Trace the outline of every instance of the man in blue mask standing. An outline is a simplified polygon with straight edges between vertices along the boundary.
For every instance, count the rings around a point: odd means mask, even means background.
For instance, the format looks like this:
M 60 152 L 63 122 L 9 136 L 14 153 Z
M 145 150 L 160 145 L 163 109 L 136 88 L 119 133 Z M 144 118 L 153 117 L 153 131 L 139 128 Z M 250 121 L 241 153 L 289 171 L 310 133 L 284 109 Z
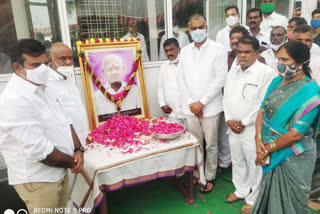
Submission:
M 205 173 L 207 184 L 200 190 L 204 193 L 208 193 L 212 192 L 214 186 L 213 182 L 215 178 L 216 174 L 218 155 L 218 130 L 220 113 L 223 111 L 222 98 L 222 88 L 224 85 L 227 73 L 227 52 L 223 45 L 217 43 L 207 38 L 207 25 L 206 20 L 202 15 L 196 14 L 189 19 L 189 31 L 194 42 L 186 46 L 181 50 L 180 57 L 180 62 L 178 68 L 178 81 L 184 97 L 183 111 L 186 116 L 189 130 L 200 142 L 202 152 L 206 150 Z M 203 137 L 206 142 L 206 147 L 203 146 Z
M 312 16 L 311 25 L 313 28 L 315 32 L 314 44 L 315 42 L 319 47 L 320 45 L 320 9 L 319 8 L 315 9 L 312 13 Z
M 272 28 L 276 26 L 281 26 L 285 28 L 286 28 L 288 24 L 288 20 L 286 17 L 275 12 L 275 0 L 262 0 L 261 5 L 261 10 L 263 14 L 263 20 L 260 26 L 261 27 L 261 31 L 267 32 L 271 32 Z

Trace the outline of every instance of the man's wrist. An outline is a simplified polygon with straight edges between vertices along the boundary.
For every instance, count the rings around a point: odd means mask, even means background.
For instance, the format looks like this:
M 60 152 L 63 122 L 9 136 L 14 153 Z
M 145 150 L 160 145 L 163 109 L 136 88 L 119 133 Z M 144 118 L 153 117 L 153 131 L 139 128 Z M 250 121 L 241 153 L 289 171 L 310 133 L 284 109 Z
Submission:
M 74 153 L 78 151 L 80 151 L 82 153 L 86 152 L 85 151 L 83 146 L 82 148 L 81 144 L 80 146 L 74 149 Z

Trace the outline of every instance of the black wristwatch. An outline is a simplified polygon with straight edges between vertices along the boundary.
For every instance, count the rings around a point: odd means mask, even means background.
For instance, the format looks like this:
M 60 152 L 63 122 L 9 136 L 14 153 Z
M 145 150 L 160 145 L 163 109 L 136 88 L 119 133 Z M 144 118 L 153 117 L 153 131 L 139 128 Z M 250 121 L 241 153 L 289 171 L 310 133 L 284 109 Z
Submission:
M 83 154 L 85 151 L 83 147 L 84 146 L 81 146 L 79 147 L 74 149 L 74 152 L 79 151 L 81 151 Z

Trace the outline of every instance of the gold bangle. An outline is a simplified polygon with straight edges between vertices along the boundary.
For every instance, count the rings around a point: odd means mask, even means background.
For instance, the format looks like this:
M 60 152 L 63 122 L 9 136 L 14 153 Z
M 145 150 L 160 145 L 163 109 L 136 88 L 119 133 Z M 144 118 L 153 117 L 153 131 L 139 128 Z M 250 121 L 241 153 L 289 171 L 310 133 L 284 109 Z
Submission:
M 257 137 L 261 139 L 263 139 L 261 137 L 261 133 L 257 134 L 254 136 Z
M 274 141 L 271 143 L 270 142 L 271 152 L 273 152 L 277 151 L 276 144 Z

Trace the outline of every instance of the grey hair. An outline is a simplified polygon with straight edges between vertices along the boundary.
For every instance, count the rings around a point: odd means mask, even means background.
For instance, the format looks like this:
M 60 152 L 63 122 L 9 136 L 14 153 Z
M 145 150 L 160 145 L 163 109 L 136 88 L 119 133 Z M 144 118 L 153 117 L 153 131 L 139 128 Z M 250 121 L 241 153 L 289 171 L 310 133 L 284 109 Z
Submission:
M 122 69 L 124 68 L 123 61 L 122 63 L 122 58 L 115 54 L 110 54 L 106 56 L 103 58 L 103 70 L 105 70 L 105 65 L 107 60 L 114 60 L 120 62 Z
M 189 18 L 188 26 L 189 26 L 191 21 L 193 20 L 197 20 L 202 19 L 205 21 L 206 24 L 207 21 L 205 17 L 206 16 L 204 16 L 200 14 L 196 14 L 198 13 L 194 14 Z

